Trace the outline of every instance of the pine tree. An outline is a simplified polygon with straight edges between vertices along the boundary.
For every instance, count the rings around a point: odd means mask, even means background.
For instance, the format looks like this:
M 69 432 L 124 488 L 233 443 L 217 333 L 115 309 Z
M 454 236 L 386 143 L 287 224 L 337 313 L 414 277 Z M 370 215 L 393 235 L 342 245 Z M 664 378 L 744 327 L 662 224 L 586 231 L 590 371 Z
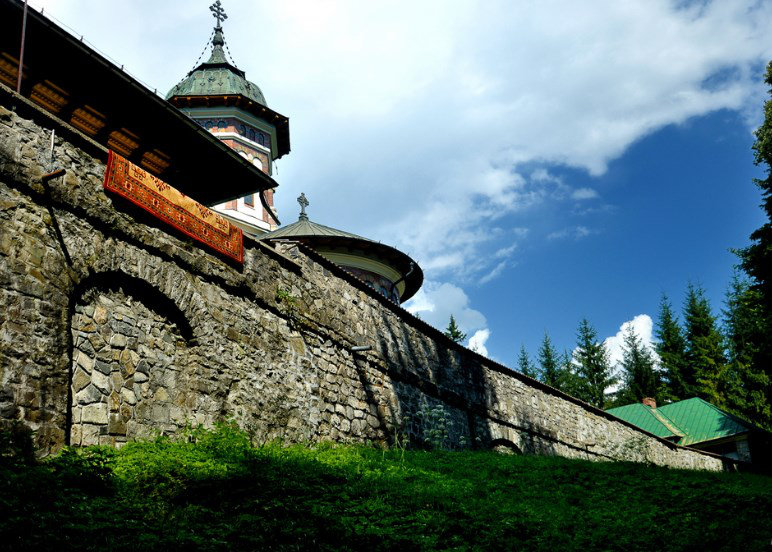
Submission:
M 556 388 L 560 387 L 560 370 L 558 360 L 558 354 L 552 344 L 548 334 L 545 332 L 544 338 L 538 353 L 538 358 L 540 366 L 540 370 L 539 379 L 546 384 Z
M 531 361 L 526 350 L 524 345 L 522 343 L 518 359 L 518 365 L 519 369 L 522 374 L 532 378 L 537 378 L 537 372 L 535 367 Z
M 660 304 L 660 308 L 655 333 L 658 341 L 655 345 L 655 349 L 660 360 L 660 368 L 663 379 L 663 388 L 660 394 L 661 398 L 671 401 L 683 400 L 694 395 L 692 388 L 688 388 L 684 375 L 687 370 L 686 363 L 686 341 L 681 327 L 673 311 L 667 296 L 663 294 Z
M 558 377 L 558 389 L 568 394 L 578 398 L 582 397 L 584 390 L 583 381 L 577 373 L 572 353 L 568 351 L 564 351 L 560 361 Z
M 604 344 L 598 341 L 597 333 L 587 320 L 583 319 L 580 323 L 577 335 L 577 347 L 574 352 L 574 359 L 577 364 L 577 374 L 581 380 L 582 399 L 592 405 L 602 409 L 606 403 L 606 389 L 615 383 L 607 351 Z
M 770 392 L 770 375 L 758 361 L 762 344 L 766 338 L 760 292 L 747 281 L 735 274 L 729 288 L 724 313 L 724 324 L 727 341 L 728 361 L 725 380 L 724 397 L 725 406 L 732 411 L 763 426 L 772 427 L 772 396 Z
M 467 334 L 461 331 L 457 324 L 453 315 L 451 314 L 448 326 L 443 333 L 448 337 L 457 343 L 461 343 L 467 338 Z
M 628 324 L 623 337 L 623 358 L 620 364 L 623 381 L 623 387 L 618 393 L 618 402 L 625 404 L 632 402 L 640 402 L 642 398 L 649 397 L 659 399 L 659 383 L 652 354 L 635 332 L 632 324 Z
M 687 370 L 683 377 L 687 386 L 693 390 L 698 396 L 718 406 L 723 406 L 722 389 L 726 366 L 723 338 L 717 327 L 716 319 L 713 315 L 708 301 L 702 288 L 689 284 L 684 306 Z

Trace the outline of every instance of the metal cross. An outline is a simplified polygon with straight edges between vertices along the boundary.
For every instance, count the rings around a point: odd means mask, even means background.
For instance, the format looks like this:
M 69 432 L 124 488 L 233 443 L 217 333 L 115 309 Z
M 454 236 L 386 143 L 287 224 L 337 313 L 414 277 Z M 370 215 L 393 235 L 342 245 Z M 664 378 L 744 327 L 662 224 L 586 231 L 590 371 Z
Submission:
M 301 211 L 300 216 L 302 218 L 307 218 L 307 213 L 306 215 L 305 209 L 309 204 L 309 202 L 305 196 L 304 193 L 301 193 L 297 200 L 301 207 Z
M 217 27 L 221 27 L 221 22 L 227 19 L 227 15 L 221 5 L 221 0 L 216 0 L 209 8 L 212 12 L 217 21 Z

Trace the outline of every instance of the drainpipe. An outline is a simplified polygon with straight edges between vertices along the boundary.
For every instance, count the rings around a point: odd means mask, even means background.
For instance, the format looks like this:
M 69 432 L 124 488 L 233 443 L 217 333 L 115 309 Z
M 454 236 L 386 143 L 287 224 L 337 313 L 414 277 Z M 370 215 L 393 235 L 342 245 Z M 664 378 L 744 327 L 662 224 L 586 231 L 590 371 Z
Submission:
M 394 291 L 394 290 L 399 283 L 405 280 L 413 273 L 415 268 L 415 264 L 411 261 L 409 271 L 402 277 L 392 284 L 390 291 L 390 295 L 393 295 Z
M 264 190 L 260 190 L 258 194 L 262 205 L 264 208 L 274 220 L 277 225 L 282 225 L 278 218 L 276 214 L 270 206 L 269 206 L 267 201 L 264 196 Z
M 21 90 L 22 72 L 23 63 L 25 44 L 25 40 L 26 28 L 27 16 L 28 2 L 29 1 L 25 0 L 24 4 L 23 15 L 20 52 L 19 64 L 17 82 L 16 91 L 19 95 Z

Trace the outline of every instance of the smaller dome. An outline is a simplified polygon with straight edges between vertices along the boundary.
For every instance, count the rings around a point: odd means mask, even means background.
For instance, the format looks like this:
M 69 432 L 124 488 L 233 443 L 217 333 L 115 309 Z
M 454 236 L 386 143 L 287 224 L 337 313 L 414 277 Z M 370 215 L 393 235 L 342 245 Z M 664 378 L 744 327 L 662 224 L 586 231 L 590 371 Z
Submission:
M 360 279 L 385 296 L 398 304 L 407 300 L 419 290 L 423 281 L 423 272 L 416 262 L 406 254 L 393 247 L 347 232 L 319 224 L 309 220 L 304 208 L 308 203 L 303 193 L 297 200 L 301 205 L 301 213 L 298 221 L 269 233 L 259 236 L 259 240 L 268 241 L 276 239 L 285 239 L 298 241 L 310 247 L 329 260 Z M 386 280 L 382 285 L 378 282 L 379 276 Z
M 212 44 L 212 52 L 209 60 L 201 64 L 190 72 L 182 81 L 172 88 L 166 96 L 167 100 L 176 96 L 200 96 L 241 95 L 267 107 L 266 99 L 259 87 L 245 78 L 245 72 L 239 69 L 227 60 L 223 48 L 225 43 L 220 27 L 216 27 Z

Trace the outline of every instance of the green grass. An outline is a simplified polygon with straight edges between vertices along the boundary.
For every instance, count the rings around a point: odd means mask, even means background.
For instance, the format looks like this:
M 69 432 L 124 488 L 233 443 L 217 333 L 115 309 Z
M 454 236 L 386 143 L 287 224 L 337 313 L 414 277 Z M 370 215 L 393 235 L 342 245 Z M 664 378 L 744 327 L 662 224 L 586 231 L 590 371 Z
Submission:
M 165 439 L 128 445 L 119 451 L 101 447 L 66 451 L 42 463 L 32 462 L 23 447 L 8 447 L 9 439 L 0 440 L 0 546 L 10 550 L 254 550 L 592 550 L 768 550 L 772 532 L 772 478 L 759 475 L 668 470 L 627 463 L 595 463 L 548 457 L 500 455 L 492 452 L 386 451 L 358 446 L 319 445 L 285 447 L 275 444 L 252 448 L 246 435 L 226 425 L 213 431 L 195 430 L 182 443 Z

